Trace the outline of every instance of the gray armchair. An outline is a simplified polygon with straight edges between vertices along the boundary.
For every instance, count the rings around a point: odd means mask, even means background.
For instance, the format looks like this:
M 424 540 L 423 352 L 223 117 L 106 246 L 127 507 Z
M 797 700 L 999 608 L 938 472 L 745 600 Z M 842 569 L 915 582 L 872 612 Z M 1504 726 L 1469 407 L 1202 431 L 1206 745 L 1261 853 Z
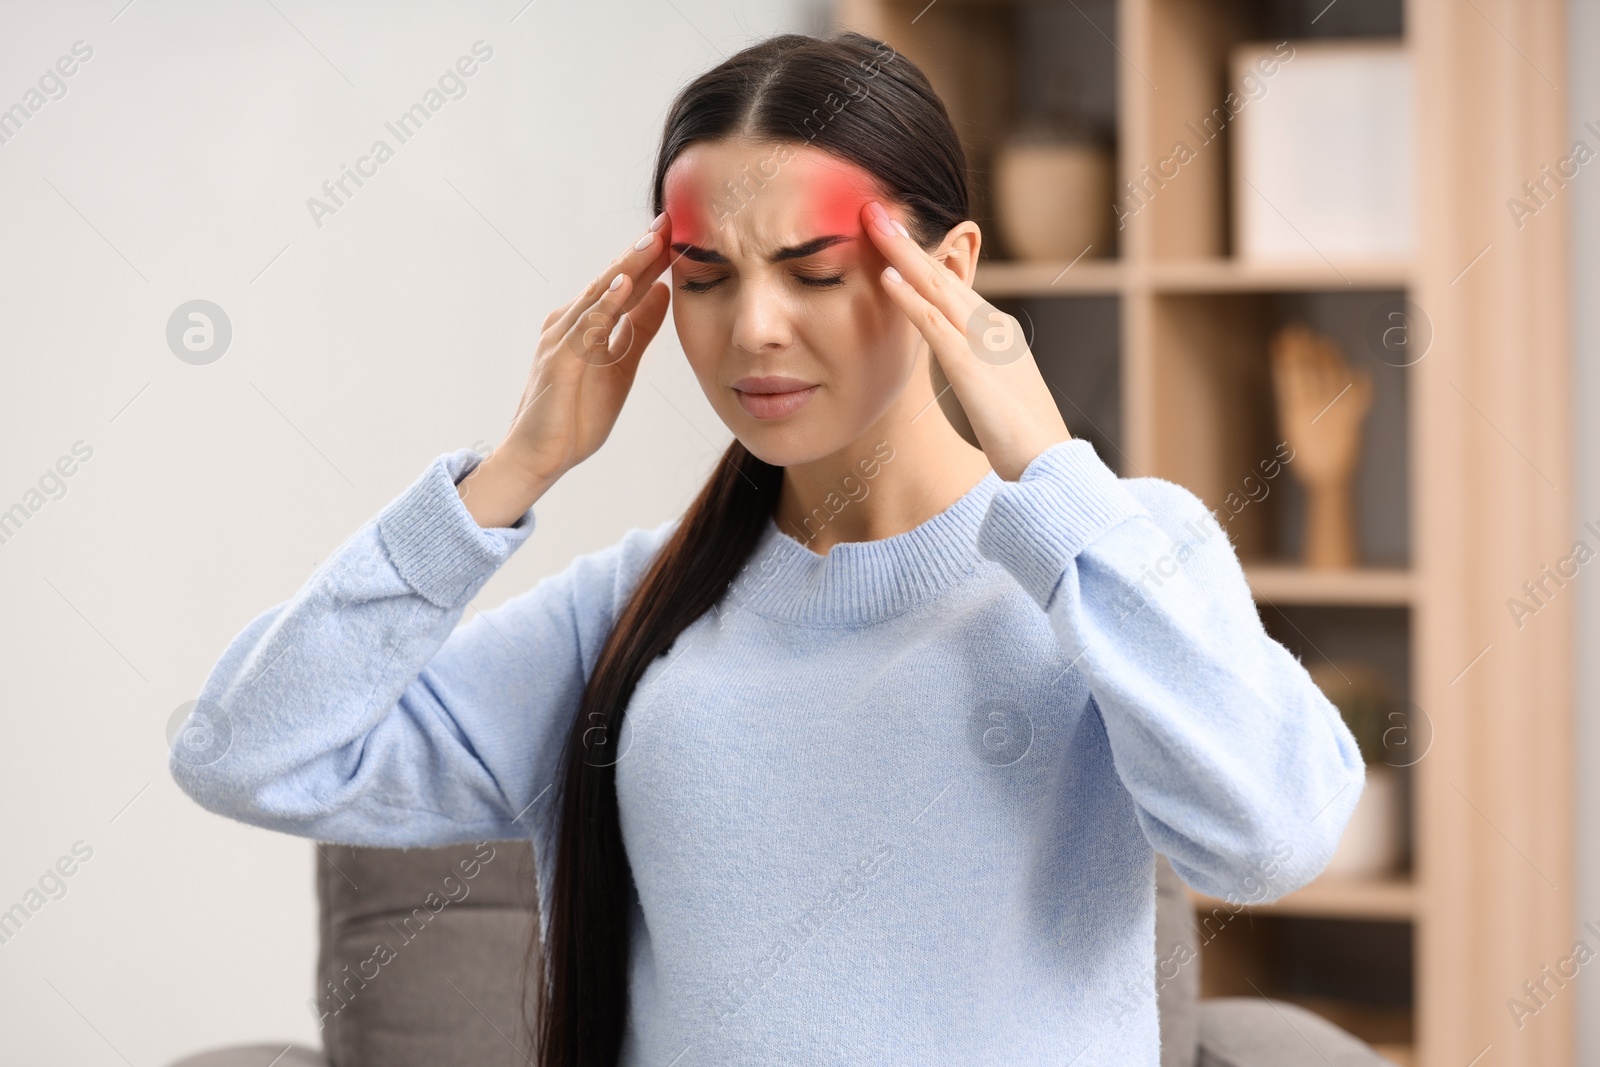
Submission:
M 316 874 L 321 923 L 316 989 L 307 1009 L 322 1019 L 322 1051 L 284 1042 L 214 1050 L 185 1058 L 171 1067 L 501 1067 L 526 1067 L 532 1060 L 523 1035 L 519 1001 L 523 964 L 536 906 L 531 846 L 526 842 L 495 842 L 485 845 L 403 850 L 319 845 Z M 1199 999 L 1199 960 L 1191 905 L 1184 884 L 1164 857 L 1157 856 L 1156 960 L 1190 959 L 1158 994 L 1163 1067 L 1394 1067 L 1373 1049 L 1320 1017 L 1291 1004 L 1256 998 Z M 537 995 L 538 965 L 530 975 L 530 995 Z

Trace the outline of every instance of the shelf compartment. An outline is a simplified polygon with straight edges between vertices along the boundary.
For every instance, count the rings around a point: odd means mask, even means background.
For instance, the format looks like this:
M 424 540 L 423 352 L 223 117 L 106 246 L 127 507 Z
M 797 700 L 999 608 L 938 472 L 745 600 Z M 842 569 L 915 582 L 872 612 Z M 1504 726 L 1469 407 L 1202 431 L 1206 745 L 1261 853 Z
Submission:
M 1123 429 L 1121 307 L 1117 296 L 1078 295 L 1068 299 L 1027 299 L 996 297 L 996 308 L 1018 317 L 1040 371 L 1072 436 L 1089 440 L 1101 460 L 1123 477 L 1131 475 Z
M 1403 1046 L 1414 1043 L 1415 923 L 1379 918 L 1334 918 L 1295 914 L 1269 908 L 1248 910 L 1203 928 L 1199 972 L 1202 998 L 1229 997 L 1266 998 L 1296 1004 L 1319 1015 L 1368 1043 Z
M 1370 374 L 1374 387 L 1372 406 L 1361 425 L 1362 441 L 1354 484 L 1359 559 L 1366 567 L 1405 567 L 1410 560 L 1408 369 L 1387 363 L 1373 347 L 1374 324 L 1404 297 L 1396 291 L 1379 289 L 1350 292 L 1306 291 L 1167 293 L 1150 297 L 1150 383 L 1154 433 L 1154 474 L 1186 486 L 1213 510 L 1245 563 L 1292 562 L 1303 539 L 1304 492 L 1295 473 L 1292 447 L 1283 438 L 1272 385 L 1270 348 L 1276 331 L 1290 323 L 1302 323 L 1335 340 L 1351 367 Z
M 1238 43 L 1357 37 L 1372 40 L 1403 40 L 1402 3 L 1397 0 L 1374 0 L 1315 5 L 1274 0 L 1243 5 L 1235 0 L 1144 0 L 1138 7 L 1147 13 L 1142 38 L 1132 42 L 1130 60 L 1140 72 L 1128 80 L 1143 106 L 1139 137 L 1128 145 L 1127 160 L 1118 180 L 1118 212 L 1128 212 L 1127 224 L 1147 227 L 1148 256 L 1158 261 L 1224 256 L 1231 250 L 1234 116 L 1245 107 L 1227 108 L 1230 93 L 1249 101 L 1250 89 L 1231 79 L 1230 52 Z M 1180 142 L 1188 153 L 1175 151 Z
M 1072 5 L 984 0 L 930 4 L 925 0 L 840 0 L 835 6 L 835 21 L 884 40 L 923 70 L 947 109 L 964 148 L 971 178 L 971 218 L 983 221 L 987 254 L 1002 253 L 995 263 L 1013 265 L 996 221 L 994 166 L 998 151 L 1010 134 L 1033 123 L 1052 127 L 1058 119 L 1077 137 L 1107 145 L 1111 154 L 1113 176 L 1122 170 L 1118 133 L 1119 95 L 1118 23 L 1121 13 L 1119 0 L 1080 0 Z M 1110 247 L 1094 249 L 1085 259 L 1115 260 L 1121 235 L 1113 227 Z M 1114 177 L 1104 194 L 1093 199 L 1113 224 Z M 1116 292 L 1102 283 L 1079 291 Z M 1051 278 L 1066 265 L 1064 261 L 1050 272 Z

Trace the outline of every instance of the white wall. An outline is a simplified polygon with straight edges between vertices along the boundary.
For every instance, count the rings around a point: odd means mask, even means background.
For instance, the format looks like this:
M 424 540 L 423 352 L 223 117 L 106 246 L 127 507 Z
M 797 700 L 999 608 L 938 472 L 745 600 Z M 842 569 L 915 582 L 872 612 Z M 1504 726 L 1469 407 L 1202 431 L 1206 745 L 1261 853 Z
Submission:
M 1573 338 L 1575 355 L 1573 392 L 1577 482 L 1574 527 L 1600 514 L 1600 427 L 1595 424 L 1595 413 L 1600 411 L 1600 305 L 1594 297 L 1600 288 L 1600 186 L 1592 175 L 1571 185 Z M 1587 939 L 1583 923 L 1600 920 L 1600 782 L 1593 770 L 1600 762 L 1600 656 L 1600 587 L 1593 580 L 1575 584 L 1578 728 L 1575 755 L 1578 812 L 1576 822 L 1577 913 L 1574 917 L 1573 937 Z M 1593 61 L 1600 48 L 1600 0 L 1568 0 L 1569 31 L 1566 88 L 1569 95 L 1569 128 L 1573 137 L 1593 143 L 1583 124 L 1600 121 L 1600 74 Z M 1577 1064 L 1600 1064 L 1600 979 L 1590 977 L 1576 983 Z
M 0 511 L 27 500 L 43 474 L 81 440 L 93 453 L 0 549 L 5 740 L 0 746 L 0 911 L 20 902 L 76 843 L 93 853 L 0 949 L 0 1063 L 157 1064 L 210 1045 L 289 1039 L 317 1043 L 309 1011 L 315 944 L 311 843 L 213 817 L 182 795 L 166 774 L 166 726 L 238 630 L 259 611 L 290 596 L 318 562 L 445 451 L 499 438 L 516 406 L 541 320 L 641 232 L 660 123 L 676 89 L 724 55 L 773 32 L 823 28 L 809 0 L 446 4 L 124 1 L 66 4 L 0 4 L 0 108 L 10 108 L 79 40 L 93 53 L 0 151 Z M 478 599 L 494 604 L 636 525 L 652 525 L 684 507 L 729 439 L 684 363 L 668 320 L 608 445 L 541 502 L 539 531 Z M 216 302 L 233 324 L 231 347 L 209 366 L 179 361 L 164 338 L 171 312 L 196 297 Z M 480 38 L 494 53 L 407 144 L 383 129 Z M 336 213 L 315 225 L 305 201 L 382 136 L 396 152 Z

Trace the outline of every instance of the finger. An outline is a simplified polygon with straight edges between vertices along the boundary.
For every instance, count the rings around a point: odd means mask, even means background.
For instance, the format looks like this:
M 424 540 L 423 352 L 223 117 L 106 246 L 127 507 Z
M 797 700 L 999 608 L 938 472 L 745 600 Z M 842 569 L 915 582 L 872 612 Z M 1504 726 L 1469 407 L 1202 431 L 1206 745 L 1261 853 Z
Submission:
M 583 314 L 572 322 L 561 342 L 562 349 L 578 357 L 581 362 L 593 366 L 607 366 L 617 361 L 612 352 L 611 335 L 621 317 L 623 308 L 633 291 L 633 282 L 627 271 L 614 275 L 613 287 L 602 292 Z M 623 332 L 629 332 L 633 327 L 628 323 Z
M 667 285 L 642 284 L 625 272 L 616 275 L 617 288 L 603 293 L 585 315 L 573 324 L 564 343 L 585 364 L 592 366 L 610 366 L 631 355 L 637 357 L 659 329 L 670 297 L 670 289 Z M 652 280 L 669 262 L 669 247 L 662 241 L 660 255 L 639 276 Z M 651 302 L 641 315 L 636 313 L 646 300 Z
M 605 294 L 612 291 L 610 287 L 618 276 L 626 275 L 636 280 L 642 278 L 654 265 L 661 243 L 657 234 L 646 234 L 650 241 L 644 249 L 630 248 L 617 257 L 586 286 L 560 313 L 546 329 L 558 336 L 569 332 L 577 319 L 591 311 Z M 654 279 L 652 274 L 646 281 Z
M 863 208 L 862 217 L 865 227 L 878 249 L 923 298 L 946 315 L 951 322 L 964 329 L 974 311 L 984 303 L 983 299 L 957 275 L 903 232 L 904 224 L 892 219 L 878 201 L 869 201 Z
M 672 300 L 672 287 L 665 282 L 657 282 L 647 287 L 626 315 L 630 322 L 634 323 L 633 346 L 621 353 L 622 360 L 633 360 L 637 363 L 637 357 L 656 336 L 667 316 L 667 308 Z
M 632 294 L 622 307 L 624 313 L 629 312 L 648 291 L 646 283 L 658 277 L 671 263 L 672 255 L 668 241 L 664 239 L 660 243 L 657 257 L 636 275 Z M 590 294 L 587 288 L 566 304 L 553 309 L 547 316 L 541 327 L 541 332 L 549 332 L 579 301 Z M 609 280 L 617 272 L 610 270 L 601 276 Z M 618 257 L 613 266 L 623 258 Z
M 552 323 L 547 320 L 545 332 L 560 336 L 569 332 L 579 317 L 588 313 L 609 289 L 615 277 L 621 273 L 628 276 L 641 296 L 650 283 L 662 272 L 669 261 L 670 221 L 663 212 L 661 223 L 657 230 L 648 231 L 619 255 L 582 290 Z
M 612 342 L 616 347 L 612 373 L 598 375 L 594 384 L 605 399 L 606 410 L 618 410 L 631 388 L 644 352 L 659 330 L 669 305 L 670 286 L 659 281 L 646 288 L 632 311 L 627 313 L 627 320 L 633 328 L 623 332 Z
M 633 294 L 623 308 L 623 312 L 630 312 L 649 295 L 653 287 L 652 283 L 665 271 L 669 268 L 676 257 L 670 246 L 670 235 L 663 229 L 659 235 L 657 258 L 649 262 L 641 272 L 634 277 Z
M 633 302 L 633 308 L 625 313 L 625 323 L 631 328 L 619 330 L 611 342 L 611 352 L 617 365 L 630 362 L 636 366 L 642 353 L 657 333 L 664 319 L 669 302 L 670 288 L 664 283 L 658 282 L 640 290 Z
M 960 376 L 975 361 L 995 367 L 1015 364 L 1032 353 L 1019 320 L 980 297 L 965 318 L 957 322 L 899 275 L 891 264 L 880 276 L 887 291 L 921 332 L 937 356 L 948 377 Z
M 889 297 L 906 315 L 927 341 L 949 377 L 953 366 L 962 367 L 974 356 L 966 334 L 952 323 L 946 313 L 934 305 L 902 277 L 896 277 L 896 269 L 892 265 L 879 275 Z

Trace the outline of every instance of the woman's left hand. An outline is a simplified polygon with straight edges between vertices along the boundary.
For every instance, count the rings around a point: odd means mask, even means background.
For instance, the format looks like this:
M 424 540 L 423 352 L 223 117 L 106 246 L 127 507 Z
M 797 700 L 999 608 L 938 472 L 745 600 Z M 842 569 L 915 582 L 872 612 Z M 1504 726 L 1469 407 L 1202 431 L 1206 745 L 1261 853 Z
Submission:
M 1034 458 L 1051 446 L 1071 438 L 1048 384 L 1044 381 L 1016 318 L 995 308 L 972 289 L 961 277 L 910 239 L 877 201 L 870 201 L 863 207 L 862 222 L 889 266 L 879 275 L 887 293 L 924 336 L 956 395 L 991 466 L 1002 479 L 1015 482 Z

